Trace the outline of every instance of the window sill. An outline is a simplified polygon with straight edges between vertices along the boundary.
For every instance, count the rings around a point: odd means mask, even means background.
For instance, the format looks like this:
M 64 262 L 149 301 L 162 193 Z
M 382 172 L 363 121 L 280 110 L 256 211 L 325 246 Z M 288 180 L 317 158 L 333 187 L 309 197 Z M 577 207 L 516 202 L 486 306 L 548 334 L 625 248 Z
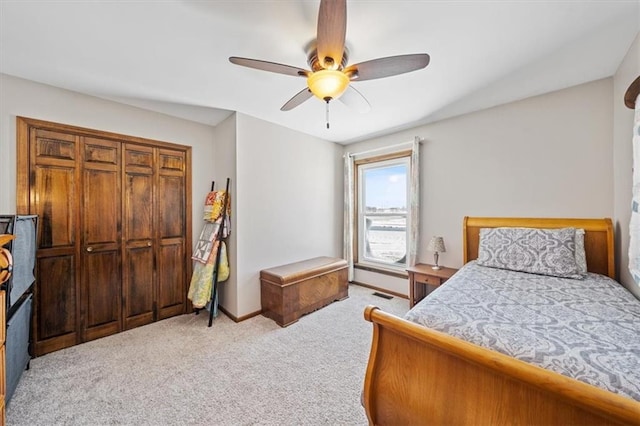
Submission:
M 377 273 L 391 276 L 404 279 L 408 278 L 408 273 L 404 270 L 386 268 L 378 266 L 373 266 L 369 264 L 355 264 L 354 268 Z

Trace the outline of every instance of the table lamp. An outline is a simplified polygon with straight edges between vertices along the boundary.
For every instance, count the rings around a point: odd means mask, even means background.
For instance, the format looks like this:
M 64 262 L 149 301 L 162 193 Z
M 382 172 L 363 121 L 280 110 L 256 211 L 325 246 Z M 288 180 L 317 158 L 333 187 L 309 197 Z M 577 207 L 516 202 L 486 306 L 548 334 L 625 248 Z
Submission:
M 434 252 L 434 266 L 432 266 L 432 269 L 437 270 L 442 269 L 438 264 L 439 253 L 443 253 L 447 251 L 446 250 L 444 242 L 443 237 L 439 237 L 433 236 L 429 242 L 426 250 Z

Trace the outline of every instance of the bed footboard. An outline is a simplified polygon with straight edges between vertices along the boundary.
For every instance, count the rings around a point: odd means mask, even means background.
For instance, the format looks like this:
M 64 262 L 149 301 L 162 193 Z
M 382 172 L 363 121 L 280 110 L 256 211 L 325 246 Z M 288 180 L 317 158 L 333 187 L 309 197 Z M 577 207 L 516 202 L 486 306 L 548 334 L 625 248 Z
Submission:
M 445 424 L 450 425 L 491 424 L 530 425 L 534 424 L 555 425 L 614 425 L 627 424 L 640 425 L 640 402 L 601 389 L 421 326 L 384 312 L 373 306 L 368 306 L 364 313 L 365 319 L 373 323 L 373 340 L 364 384 L 363 403 L 370 425 L 399 424 Z

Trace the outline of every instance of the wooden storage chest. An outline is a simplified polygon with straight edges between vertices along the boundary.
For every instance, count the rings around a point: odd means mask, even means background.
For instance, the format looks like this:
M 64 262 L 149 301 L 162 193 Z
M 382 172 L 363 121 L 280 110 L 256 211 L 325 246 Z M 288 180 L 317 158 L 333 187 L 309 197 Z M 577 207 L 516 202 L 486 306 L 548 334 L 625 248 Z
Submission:
M 347 264 L 345 260 L 331 257 L 318 257 L 311 259 L 268 269 L 260 271 L 262 314 L 267 317 L 272 319 L 283 328 L 295 322 L 303 315 L 321 308 L 335 301 L 348 298 Z

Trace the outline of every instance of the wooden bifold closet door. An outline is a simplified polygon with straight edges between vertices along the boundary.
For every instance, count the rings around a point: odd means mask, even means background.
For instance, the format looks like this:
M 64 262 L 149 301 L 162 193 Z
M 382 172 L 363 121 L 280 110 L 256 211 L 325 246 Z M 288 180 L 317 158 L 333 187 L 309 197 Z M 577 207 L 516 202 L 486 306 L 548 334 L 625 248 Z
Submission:
M 124 204 L 124 229 L 125 271 L 123 283 L 124 289 L 124 325 L 126 329 L 151 322 L 155 320 L 154 301 L 155 301 L 156 277 L 154 271 L 154 246 L 158 246 L 154 234 L 157 221 L 155 212 L 152 207 L 156 198 L 154 191 L 156 184 L 154 153 L 154 149 L 150 147 L 131 145 L 125 145 Z
M 116 333 L 122 329 L 120 320 L 121 268 L 121 176 L 121 143 L 94 138 L 80 137 L 81 161 L 79 165 L 82 171 L 80 213 L 81 237 L 81 301 L 81 334 L 83 342 Z M 42 286 L 47 285 L 43 276 Z M 38 193 L 38 188 L 32 188 Z
M 33 337 L 35 355 L 39 355 L 183 313 L 186 308 L 186 284 L 191 273 L 190 147 L 18 117 L 18 171 L 17 200 L 19 214 L 38 214 L 40 219 L 37 259 L 38 277 L 35 290 Z

